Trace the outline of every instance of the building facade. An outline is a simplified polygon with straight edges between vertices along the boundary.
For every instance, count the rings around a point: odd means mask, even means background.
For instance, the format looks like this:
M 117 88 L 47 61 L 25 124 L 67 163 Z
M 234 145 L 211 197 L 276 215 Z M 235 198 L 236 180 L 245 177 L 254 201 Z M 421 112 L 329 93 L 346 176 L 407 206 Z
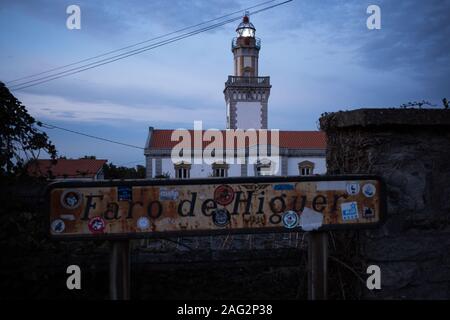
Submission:
M 234 59 L 234 75 L 229 75 L 225 85 L 224 94 L 227 112 L 226 123 L 226 130 L 221 130 L 216 133 L 225 138 L 227 134 L 237 131 L 248 136 L 244 137 L 244 143 L 230 149 L 224 139 L 221 147 L 215 149 L 213 153 L 220 149 L 224 156 L 215 156 L 213 161 L 195 161 L 195 155 L 200 155 L 211 149 L 211 142 L 216 140 L 211 139 L 211 133 L 203 130 L 190 130 L 181 133 L 177 130 L 165 129 L 156 129 L 150 126 L 144 154 L 146 158 L 146 178 L 181 178 L 233 177 L 267 175 L 289 176 L 322 174 L 326 172 L 325 158 L 326 142 L 324 133 L 320 131 L 279 131 L 275 134 L 268 131 L 268 105 L 271 87 L 269 76 L 258 76 L 258 64 L 261 41 L 256 36 L 256 29 L 250 21 L 249 16 L 245 15 L 236 30 L 238 36 L 233 38 L 231 48 Z M 182 144 L 182 140 L 196 141 L 201 138 L 200 143 L 186 144 L 183 150 L 192 156 L 183 155 L 183 160 L 176 160 L 174 156 L 174 150 Z M 260 153 L 263 143 L 267 145 L 270 157 L 265 157 Z M 244 160 L 239 162 L 234 159 L 229 158 L 230 154 L 235 156 L 244 154 Z M 256 131 L 256 143 L 251 142 L 252 131 Z M 266 131 L 271 139 L 262 139 Z M 250 157 L 256 147 L 256 159 Z M 177 139 L 183 134 L 185 139 Z

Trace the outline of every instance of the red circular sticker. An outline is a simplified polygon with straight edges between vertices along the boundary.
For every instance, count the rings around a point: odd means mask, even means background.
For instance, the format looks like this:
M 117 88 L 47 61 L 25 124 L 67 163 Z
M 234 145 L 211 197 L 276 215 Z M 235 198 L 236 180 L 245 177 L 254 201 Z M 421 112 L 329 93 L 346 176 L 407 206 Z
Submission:
M 214 192 L 214 200 L 219 204 L 225 206 L 229 204 L 233 201 L 234 197 L 234 191 L 232 187 L 227 185 L 222 185 L 218 187 L 217 187 Z
M 100 233 L 104 231 L 106 224 L 104 220 L 104 219 L 99 216 L 91 218 L 88 224 L 89 230 L 94 233 Z

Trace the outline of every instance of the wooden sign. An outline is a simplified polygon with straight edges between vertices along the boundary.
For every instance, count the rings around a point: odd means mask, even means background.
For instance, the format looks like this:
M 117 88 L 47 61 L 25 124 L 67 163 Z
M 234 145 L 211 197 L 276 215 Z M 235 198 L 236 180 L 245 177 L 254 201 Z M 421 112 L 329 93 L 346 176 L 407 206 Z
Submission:
M 72 182 L 57 182 L 50 185 L 48 190 L 49 212 L 49 227 L 51 236 L 61 239 L 74 238 L 130 238 L 175 235 L 188 235 L 234 233 L 277 232 L 327 230 L 343 228 L 368 228 L 380 223 L 384 210 L 384 193 L 382 181 L 376 176 L 312 176 L 310 177 L 274 177 L 218 178 L 182 180 L 151 180 Z

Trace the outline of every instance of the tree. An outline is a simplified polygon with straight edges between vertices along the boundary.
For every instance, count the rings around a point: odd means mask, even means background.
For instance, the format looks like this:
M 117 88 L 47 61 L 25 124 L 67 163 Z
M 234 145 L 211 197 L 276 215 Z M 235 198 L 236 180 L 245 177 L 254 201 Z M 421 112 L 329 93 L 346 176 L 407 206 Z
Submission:
M 399 106 L 402 108 L 412 108 L 417 107 L 420 109 L 424 106 L 436 107 L 434 106 L 437 106 L 433 104 L 428 101 L 424 100 L 420 101 L 408 102 Z
M 442 99 L 442 100 L 444 108 L 447 109 L 449 109 L 449 101 L 445 98 Z
M 55 159 L 57 154 L 56 149 L 49 139 L 46 133 L 39 130 L 36 126 L 41 124 L 35 120 L 28 112 L 25 107 L 9 90 L 1 81 L 0 83 L 0 177 L 10 176 L 14 176 L 20 173 L 24 167 L 24 163 L 37 158 L 42 150 L 48 153 L 51 158 Z
M 137 178 L 142 179 L 140 178 L 144 179 L 146 176 L 146 170 L 145 166 L 142 165 L 138 165 L 137 164 L 136 169 Z
M 169 172 L 165 172 L 163 173 L 154 177 L 157 179 L 168 179 L 170 178 L 170 174 Z
M 111 163 L 107 164 L 103 164 L 103 171 L 105 179 L 144 179 L 145 177 L 145 167 L 140 165 L 139 164 L 136 168 L 132 168 L 121 166 L 117 166 Z
M 426 106 L 435 107 L 437 106 L 425 100 L 421 100 L 423 101 L 418 101 L 410 102 L 400 105 L 401 108 L 407 108 L 412 107 L 410 108 L 418 107 L 419 109 L 423 107 L 421 106 Z M 443 98 L 442 101 L 444 109 L 449 109 L 449 101 L 445 98 Z

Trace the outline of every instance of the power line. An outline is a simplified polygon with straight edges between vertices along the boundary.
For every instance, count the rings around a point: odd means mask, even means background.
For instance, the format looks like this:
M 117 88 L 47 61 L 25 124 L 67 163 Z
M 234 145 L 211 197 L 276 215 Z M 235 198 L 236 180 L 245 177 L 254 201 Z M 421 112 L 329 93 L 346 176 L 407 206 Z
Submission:
M 136 49 L 91 63 L 60 72 L 47 76 L 33 80 L 28 81 L 12 86 L 9 90 L 18 90 L 26 88 L 50 81 L 81 72 L 101 66 L 107 64 L 153 49 L 200 33 L 213 29 L 217 27 L 240 19 L 240 16 L 221 23 L 207 27 L 178 36 L 146 46 Z
M 137 49 L 118 55 L 76 68 L 72 69 L 42 78 L 13 86 L 12 90 L 18 90 L 36 85 L 69 75 L 77 73 L 103 65 L 109 63 L 158 47 L 169 43 L 174 42 L 199 33 L 204 32 L 231 22 L 241 18 L 239 17 L 230 19 L 214 25 L 198 30 L 152 45 Z M 145 148 L 100 137 L 64 128 L 38 121 L 38 125 L 48 129 L 57 129 L 69 132 L 91 138 L 107 142 L 129 147 L 145 150 Z M 274 5 L 263 8 L 252 13 L 253 14 L 259 13 L 292 1 L 293 0 L 289 0 Z M 258 5 L 258 6 L 273 1 L 268 1 Z M 21 86 L 27 83 L 32 83 L 27 86 Z M 84 61 L 93 59 L 96 57 L 83 60 Z M 218 18 L 210 20 L 211 21 L 218 20 Z M 188 27 L 183 29 L 185 30 L 193 27 Z M 65 68 L 64 67 L 53 68 L 58 69 Z M 114 50 L 117 51 L 121 51 L 122 49 Z M 234 13 L 226 15 L 227 16 L 234 14 Z M 117 59 L 110 60 L 115 57 Z M 74 71 L 70 73 L 66 72 Z M 73 65 L 79 63 L 74 63 Z M 205 23 L 201 23 L 200 25 Z M 107 53 L 103 55 L 109 54 Z M 43 72 L 42 74 L 47 72 Z
M 188 37 L 213 29 L 235 21 L 240 19 L 242 17 L 236 17 L 210 26 L 199 29 L 162 41 L 136 49 L 91 63 L 47 76 L 15 85 L 10 88 L 12 90 L 19 90 L 36 85 L 81 72 L 101 66 L 107 64 L 153 49 Z M 282 3 L 267 7 L 254 12 L 253 14 L 267 10 L 285 3 Z M 293 1 L 291 0 L 286 2 Z
M 18 81 L 35 77 L 41 75 L 49 73 L 53 71 L 60 70 L 72 66 L 85 62 L 98 58 L 106 56 L 110 54 L 125 50 L 146 43 L 167 37 L 168 36 L 200 26 L 214 21 L 219 20 L 232 15 L 248 10 L 276 1 L 277 0 L 270 0 L 240 10 L 212 19 L 190 26 L 170 32 L 166 34 L 149 39 L 136 43 L 117 49 L 100 54 L 89 58 L 84 59 L 68 64 L 30 75 L 4 82 L 7 84 L 10 84 Z
M 57 79 L 74 74 L 78 73 L 101 66 L 107 64 L 153 49 L 197 34 L 216 28 L 240 19 L 242 17 L 237 17 L 203 28 L 187 33 L 159 42 L 155 44 L 136 49 L 108 58 L 104 59 L 82 66 L 74 68 L 68 70 L 44 77 L 19 84 L 12 87 L 11 90 L 19 90 Z M 283 2 L 276 4 L 254 11 L 252 15 L 274 8 L 292 1 L 293 0 L 288 0 Z
M 112 143 L 124 146 L 135 148 L 142 150 L 145 150 L 145 148 L 125 143 L 112 140 L 84 133 L 61 127 L 45 123 L 41 121 L 38 121 L 37 124 L 42 127 L 49 129 L 57 129 L 69 132 L 87 137 L 95 139 Z

